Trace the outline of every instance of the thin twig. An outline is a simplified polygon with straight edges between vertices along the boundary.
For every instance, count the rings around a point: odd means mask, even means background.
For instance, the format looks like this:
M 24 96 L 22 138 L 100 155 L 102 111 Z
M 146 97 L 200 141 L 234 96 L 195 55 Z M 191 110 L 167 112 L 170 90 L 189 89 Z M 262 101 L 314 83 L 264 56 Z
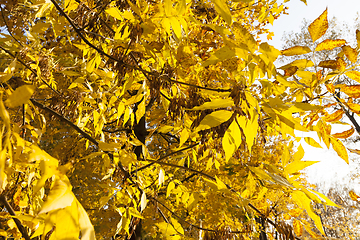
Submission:
M 64 122 L 70 126 L 79 133 L 87 139 L 93 143 L 94 143 L 97 147 L 99 143 L 92 137 L 87 133 L 85 132 L 76 125 L 66 118 L 60 114 L 49 108 L 40 103 L 33 99 L 30 99 L 33 104 L 38 107 L 48 112 L 52 115 L 56 117 L 60 120 Z
M 154 197 L 150 197 L 150 199 L 151 199 L 162 206 L 163 207 L 173 215 L 180 220 L 191 226 L 200 230 L 202 230 L 210 232 L 218 232 L 218 230 L 210 229 L 201 227 L 197 225 L 191 223 L 181 217 L 174 212 L 164 204 L 155 198 Z M 244 233 L 248 233 L 244 231 L 229 231 L 229 233 L 235 234 Z
M 3 194 L 1 194 L 0 197 L 0 202 L 2 202 L 5 206 L 10 215 L 15 216 L 13 219 L 15 222 L 17 226 L 19 231 L 20 231 L 22 235 L 25 240 L 30 240 L 30 238 L 26 230 L 22 224 L 19 219 L 16 218 L 16 216 L 15 212 L 7 200 L 5 195 Z
M 90 47 L 94 49 L 99 53 L 107 57 L 112 60 L 122 64 L 127 67 L 133 69 L 135 69 L 140 70 L 136 68 L 136 67 L 126 63 L 119 59 L 106 53 L 102 50 L 93 44 L 82 34 L 80 29 L 78 27 L 63 10 L 56 2 L 55 0 L 51 0 L 55 7 L 60 13 L 60 14 L 64 16 L 69 23 L 81 39 Z
M 2 49 L 4 51 L 19 62 L 26 68 L 32 72 L 36 77 L 40 77 L 38 78 L 48 87 L 53 91 L 59 95 L 61 95 L 58 91 L 54 89 L 44 80 L 39 76 L 37 74 L 37 73 L 24 62 L 18 58 L 13 54 L 11 52 L 4 48 L 0 45 L 0 49 Z
M 5 17 L 3 12 L 3 8 L 1 6 L 0 4 L 0 6 L 2 17 L 8 32 L 15 41 L 19 43 L 19 45 L 23 47 L 22 43 L 16 38 L 15 37 L 12 33 L 8 25 Z
M 192 148 L 198 145 L 200 143 L 196 143 L 194 144 L 179 150 L 175 151 L 164 156 L 159 158 L 158 160 L 151 162 L 151 163 L 139 168 L 137 171 L 140 171 L 149 167 L 155 164 L 155 163 L 159 163 L 160 165 L 160 161 L 173 155 L 181 152 Z M 148 161 L 150 160 L 145 160 Z
M 221 92 L 231 92 L 232 90 L 233 89 L 229 89 L 213 88 L 209 88 L 196 85 L 188 83 L 182 82 L 175 80 L 172 79 L 166 75 L 162 75 L 162 78 L 170 82 L 188 86 L 196 88 L 210 91 Z
M 349 112 L 344 106 L 340 99 L 334 94 L 333 95 L 333 96 L 339 104 L 345 113 L 346 115 L 355 127 L 356 130 L 359 135 L 360 133 L 360 127 L 359 125 L 353 116 L 351 116 Z

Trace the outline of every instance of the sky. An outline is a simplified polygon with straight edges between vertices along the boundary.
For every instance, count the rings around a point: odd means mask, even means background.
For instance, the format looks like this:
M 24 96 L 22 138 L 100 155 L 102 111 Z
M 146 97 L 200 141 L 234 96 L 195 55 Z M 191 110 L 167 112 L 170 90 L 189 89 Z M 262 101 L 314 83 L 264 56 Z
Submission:
M 300 30 L 301 23 L 304 18 L 312 21 L 316 19 L 328 7 L 328 18 L 331 19 L 334 15 L 340 22 L 347 22 L 352 24 L 358 12 L 360 13 L 360 0 L 307 0 L 307 6 L 303 2 L 299 0 L 292 0 L 284 4 L 288 7 L 287 13 L 290 15 L 282 15 L 279 19 L 275 20 L 273 26 L 270 28 L 274 33 L 273 41 L 268 42 L 279 49 L 282 47 L 281 39 L 284 33 L 292 31 L 296 32 Z
M 311 22 L 317 18 L 327 7 L 328 11 L 328 18 L 330 19 L 334 16 L 341 22 L 346 22 L 353 26 L 358 10 L 360 13 L 360 0 L 307 0 L 307 6 L 301 0 L 292 0 L 285 4 L 289 8 L 287 11 L 290 15 L 284 15 L 274 22 L 273 26 L 269 29 L 274 32 L 274 38 L 268 43 L 282 50 L 282 43 L 281 39 L 283 35 L 292 31 L 296 32 L 300 32 L 300 27 L 304 18 Z M 304 160 L 321 161 L 307 168 L 306 174 L 310 183 L 319 184 L 323 186 L 324 190 L 336 186 L 340 187 L 344 185 L 354 189 L 360 195 L 360 179 L 351 180 L 350 176 L 351 171 L 357 170 L 356 168 L 360 169 L 360 157 L 350 152 L 348 158 L 353 159 L 348 166 L 336 153 L 332 148 L 328 149 L 322 143 L 323 149 L 314 148 L 301 141 L 301 143 L 305 151 Z M 304 137 L 311 136 L 318 142 L 320 142 L 315 133 L 308 133 L 298 132 L 298 136 Z M 349 129 L 349 127 L 340 126 L 334 126 L 332 133 L 338 132 Z M 360 149 L 360 142 L 356 144 L 352 144 L 351 148 Z M 358 119 L 360 123 L 360 118 Z

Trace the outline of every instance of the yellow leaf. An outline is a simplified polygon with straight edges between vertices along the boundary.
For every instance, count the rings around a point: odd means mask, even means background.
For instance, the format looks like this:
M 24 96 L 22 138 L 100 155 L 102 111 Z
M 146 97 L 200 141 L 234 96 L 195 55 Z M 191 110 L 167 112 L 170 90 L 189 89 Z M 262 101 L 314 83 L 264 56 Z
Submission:
M 346 150 L 346 149 L 343 144 L 339 139 L 332 137 L 331 136 L 330 140 L 334 150 L 337 152 L 338 156 L 342 158 L 349 165 L 348 154 Z
M 162 234 L 165 235 L 165 239 L 174 240 L 180 240 L 181 238 L 178 234 L 176 230 L 174 228 L 170 223 L 162 222 L 161 223 L 157 223 L 155 224 L 159 229 Z
M 332 135 L 333 137 L 338 138 L 343 138 L 345 139 L 349 137 L 355 132 L 354 128 L 352 128 L 350 129 L 340 133 L 336 133 Z
M 169 20 L 173 31 L 178 39 L 180 39 L 182 35 L 182 30 L 181 25 L 177 18 L 175 17 L 170 17 Z
M 159 186 L 164 183 L 165 179 L 165 177 L 164 170 L 162 169 L 160 169 L 159 173 L 158 182 Z
M 326 87 L 328 91 L 329 92 L 333 94 L 335 93 L 335 88 L 333 84 L 331 83 L 327 84 L 326 83 Z
M 190 135 L 189 131 L 185 128 L 181 131 L 180 136 L 180 140 L 179 147 L 180 147 L 187 141 L 190 136 Z
M 183 235 L 184 234 L 184 230 L 181 225 L 176 219 L 173 218 L 169 218 L 171 219 L 171 222 L 175 230 L 179 233 Z
M 293 224 L 294 234 L 295 232 L 296 236 L 301 237 L 303 232 L 303 227 L 300 221 L 299 221 L 295 219 L 294 218 Z
M 242 139 L 241 138 L 241 131 L 237 122 L 234 120 L 230 125 L 229 127 L 225 133 L 222 141 L 222 145 L 225 153 L 225 160 L 227 161 L 231 158 L 234 153 L 239 147 L 241 143 Z
M 104 151 L 117 151 L 115 150 L 121 149 L 122 145 L 117 143 L 109 143 L 101 142 L 100 140 L 99 145 L 100 149 Z
M 140 206 L 141 208 L 141 212 L 145 209 L 147 204 L 147 200 L 145 191 L 143 191 L 141 198 Z
M 248 119 L 244 116 L 239 116 L 235 118 L 242 129 L 244 133 L 249 151 L 250 153 L 254 142 L 255 138 L 258 132 L 258 115 L 257 115 L 255 110 L 254 109 L 253 114 L 254 114 L 250 120 Z
M 285 167 L 284 171 L 288 173 L 289 174 L 291 174 L 299 172 L 299 171 L 304 169 L 309 166 L 310 166 L 320 161 L 295 161 L 293 162 L 292 162 Z
M 292 198 L 298 205 L 306 210 L 308 214 L 315 223 L 315 224 L 317 228 L 321 233 L 325 235 L 321 221 L 320 217 L 314 212 L 312 207 L 311 205 L 311 201 L 306 195 L 306 194 L 301 191 L 297 190 L 291 193 Z
M 349 195 L 353 201 L 357 201 L 358 198 L 360 198 L 354 191 L 350 191 L 349 194 Z
M 169 197 L 170 194 L 173 189 L 175 189 L 175 184 L 172 180 L 168 185 L 167 190 L 166 197 Z
M 342 49 L 347 58 L 353 63 L 356 63 L 357 61 L 357 54 L 358 56 L 357 50 L 351 47 L 346 45 L 347 46 L 343 46 Z
M 231 13 L 229 8 L 225 0 L 212 0 L 213 3 L 215 7 L 216 12 L 223 18 L 228 25 L 231 25 L 232 21 Z
M 345 70 L 347 64 L 346 63 L 343 58 L 338 57 L 336 61 L 338 66 L 338 70 L 343 71 Z
M 260 52 L 266 55 L 268 59 L 272 62 L 274 62 L 281 53 L 281 52 L 272 46 L 267 43 L 261 43 L 259 49 Z
M 313 41 L 314 42 L 322 36 L 324 35 L 328 28 L 327 12 L 327 8 L 322 14 L 309 25 L 308 30 L 310 34 Z
M 337 47 L 341 47 L 345 45 L 346 44 L 346 40 L 340 39 L 333 40 L 331 39 L 327 39 L 317 45 L 315 49 L 315 51 L 330 50 L 331 50 Z
M 285 70 L 291 67 L 295 66 L 299 68 L 299 69 L 303 69 L 314 66 L 314 63 L 312 61 L 304 59 L 300 59 L 296 60 L 288 64 L 281 67 L 280 68 L 280 69 Z
M 79 223 L 81 235 L 81 240 L 94 240 L 96 239 L 93 225 L 92 225 L 88 215 L 85 210 L 77 199 L 75 199 L 77 203 L 78 210 L 79 216 Z
M 201 121 L 199 125 L 195 130 L 196 132 L 207 129 L 215 127 L 220 125 L 225 122 L 229 120 L 232 115 L 232 112 L 224 110 L 220 110 L 211 113 L 205 116 L 203 120 Z
M 298 148 L 293 157 L 294 159 L 294 161 L 300 161 L 304 156 L 305 152 L 301 144 L 300 144 Z
M 341 109 L 338 110 L 331 114 L 323 118 L 324 121 L 329 122 L 335 122 L 341 119 L 343 115 L 344 111 Z
M 56 226 L 54 233 L 52 233 L 56 239 L 63 240 L 70 240 L 70 239 L 74 240 L 79 238 L 79 234 L 80 230 L 79 227 L 79 216 L 78 212 L 77 203 L 76 201 L 73 201 L 71 205 L 65 208 L 50 214 L 56 216 L 51 216 L 46 220 L 50 220 L 49 224 L 53 225 L 57 225 Z
M 176 7 L 176 11 L 178 15 L 183 15 L 186 11 L 186 0 L 179 0 L 177 3 Z
M 345 85 L 341 86 L 340 90 L 342 91 L 350 97 L 355 98 L 360 98 L 360 85 Z
M 360 150 L 356 149 L 350 149 L 348 148 L 349 151 L 356 154 L 360 155 Z
M 281 53 L 282 55 L 289 56 L 297 55 L 306 54 L 312 51 L 311 50 L 309 47 L 303 46 L 296 46 L 286 49 L 282 50 Z
M 46 213 L 60 208 L 64 208 L 71 205 L 75 199 L 75 197 L 72 192 L 70 183 L 66 176 L 62 176 L 61 178 L 57 177 L 53 187 L 52 187 L 48 196 L 46 200 L 38 214 Z
M 306 143 L 310 145 L 311 146 L 318 148 L 322 148 L 320 144 L 316 142 L 313 138 L 309 137 L 305 137 L 304 139 Z
M 145 217 L 141 216 L 141 215 L 136 208 L 132 207 L 130 207 L 129 210 L 130 215 L 135 217 L 143 219 Z
M 309 189 L 308 191 L 312 193 L 313 194 L 315 194 L 320 201 L 324 204 L 328 205 L 329 206 L 340 207 L 332 201 L 323 194 L 319 192 Z
M 355 113 L 360 114 L 360 104 L 357 104 L 349 102 L 348 101 L 347 105 L 350 109 L 351 111 Z
M 216 64 L 216 63 L 224 60 L 229 59 L 236 56 L 235 53 L 235 51 L 231 49 L 227 46 L 224 47 L 218 50 L 213 54 L 204 62 L 202 64 L 203 67 L 206 67 L 212 64 Z
M 123 20 L 123 16 L 122 18 L 120 10 L 116 7 L 111 7 L 113 8 L 109 8 L 104 11 L 109 14 L 111 16 L 119 20 Z
M 95 68 L 100 64 L 101 60 L 101 58 L 99 54 L 96 54 L 94 58 L 93 58 L 89 61 L 86 63 L 86 70 L 90 73 L 92 73 Z
M 22 105 L 23 104 L 27 103 L 29 99 L 30 99 L 36 88 L 34 85 L 25 85 L 18 87 L 9 97 L 5 102 L 6 105 L 11 108 L 17 107 Z
M 46 11 L 50 10 L 49 9 L 50 7 L 50 9 L 54 6 L 51 2 L 50 0 L 46 0 L 45 3 L 43 3 L 41 7 L 37 13 L 36 12 L 35 18 L 40 18 L 44 16 Z
M 1 229 L 0 230 L 0 236 L 7 237 L 7 232 L 5 230 Z
M 291 76 L 295 74 L 299 68 L 296 66 L 292 66 L 284 70 L 284 76 Z
M 319 67 L 328 68 L 335 70 L 338 69 L 338 62 L 335 60 L 324 60 L 326 61 L 322 61 L 319 63 Z
M 228 189 L 226 185 L 216 176 L 215 175 L 216 182 L 219 190 L 221 190 Z
M 228 98 L 229 99 L 217 99 L 213 100 L 210 102 L 205 102 L 203 105 L 194 107 L 194 108 L 188 110 L 204 110 L 209 109 L 226 108 L 234 105 L 234 101 L 232 99 Z
M 242 25 L 240 23 L 234 22 L 233 25 L 233 31 L 235 35 L 237 42 L 245 44 L 249 49 L 253 53 L 257 45 L 256 40 L 255 40 L 253 35 Z
M 358 82 L 360 82 L 360 72 L 356 71 L 349 71 L 345 73 L 348 77 Z
M 3 93 L 1 91 L 0 98 L 0 116 L 5 123 L 5 126 L 8 128 L 10 128 L 10 116 L 4 105 L 3 101 L 2 100 Z

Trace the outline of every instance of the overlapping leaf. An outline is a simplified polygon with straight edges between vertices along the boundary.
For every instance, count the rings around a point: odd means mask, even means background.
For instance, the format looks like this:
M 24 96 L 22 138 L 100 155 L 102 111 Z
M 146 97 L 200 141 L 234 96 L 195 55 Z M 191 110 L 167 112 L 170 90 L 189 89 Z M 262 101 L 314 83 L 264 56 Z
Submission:
M 322 36 L 324 35 L 328 28 L 327 12 L 327 8 L 322 14 L 309 25 L 308 30 L 310 34 L 313 41 L 314 42 Z

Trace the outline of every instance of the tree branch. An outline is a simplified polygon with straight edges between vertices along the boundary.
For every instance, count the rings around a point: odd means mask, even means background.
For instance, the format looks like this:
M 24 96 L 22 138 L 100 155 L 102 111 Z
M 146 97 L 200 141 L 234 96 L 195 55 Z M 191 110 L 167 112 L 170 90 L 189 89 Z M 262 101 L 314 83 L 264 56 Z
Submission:
M 163 207 L 173 215 L 177 218 L 183 222 L 184 222 L 189 225 L 200 230 L 202 230 L 212 232 L 218 232 L 218 230 L 210 229 L 201 227 L 197 225 L 191 223 L 181 217 L 174 212 L 170 209 L 164 204 L 155 198 L 154 197 L 150 197 L 150 199 L 161 205 Z M 229 233 L 235 234 L 244 233 L 248 233 L 244 231 L 229 231 Z
M 38 107 L 46 111 L 52 115 L 56 117 L 67 124 L 84 137 L 93 143 L 94 143 L 97 147 L 99 143 L 92 137 L 87 133 L 85 132 L 76 125 L 66 118 L 60 114 L 49 108 L 40 103 L 33 99 L 30 99 L 33 104 Z
M 47 82 L 37 75 L 36 71 L 29 67 L 26 63 L 19 59 L 13 54 L 11 52 L 4 48 L 0 45 L 0 49 L 2 49 L 4 51 L 19 62 L 26 68 L 32 72 L 37 78 L 38 76 L 40 80 L 48 87 L 53 91 L 59 95 L 61 95 L 58 91 L 52 88 Z
M 20 221 L 20 220 L 15 217 L 13 219 L 15 222 L 17 226 L 19 231 L 20 231 L 22 235 L 25 240 L 30 240 L 30 238 L 26 230 Z M 10 215 L 15 216 L 16 216 L 15 212 L 7 200 L 5 195 L 3 194 L 1 194 L 0 197 L 0 202 L 2 202 L 5 206 Z
M 139 168 L 139 169 L 136 170 L 139 171 L 140 171 L 149 167 L 155 164 L 155 163 L 159 163 L 160 165 L 160 161 L 175 154 L 192 148 L 198 145 L 200 143 L 196 143 L 187 147 L 176 151 L 168 154 L 164 156 L 159 158 L 159 159 L 155 161 L 156 160 L 151 160 L 152 162 L 151 163 Z M 150 160 L 146 160 L 144 161 L 148 161 Z
M 345 113 L 346 115 L 355 127 L 356 130 L 359 135 L 360 133 L 360 127 L 356 120 L 355 119 L 344 106 L 340 99 L 334 94 L 333 95 L 333 96 L 339 104 Z
M 179 84 L 188 86 L 196 88 L 210 91 L 221 92 L 230 92 L 233 90 L 231 89 L 212 88 L 209 88 L 196 85 L 183 82 L 182 82 L 175 80 L 172 79 L 166 75 L 162 75 L 161 77 L 166 80 L 173 83 L 177 83 Z
M 94 49 L 99 53 L 107 57 L 112 60 L 122 64 L 123 65 L 129 68 L 139 70 L 141 70 L 132 65 L 128 64 L 117 58 L 106 53 L 102 50 L 93 44 L 81 33 L 81 29 L 79 29 L 76 25 L 70 18 L 56 2 L 55 0 L 51 0 L 55 7 L 60 13 L 60 14 L 64 16 L 69 23 L 81 39 L 90 47 Z

